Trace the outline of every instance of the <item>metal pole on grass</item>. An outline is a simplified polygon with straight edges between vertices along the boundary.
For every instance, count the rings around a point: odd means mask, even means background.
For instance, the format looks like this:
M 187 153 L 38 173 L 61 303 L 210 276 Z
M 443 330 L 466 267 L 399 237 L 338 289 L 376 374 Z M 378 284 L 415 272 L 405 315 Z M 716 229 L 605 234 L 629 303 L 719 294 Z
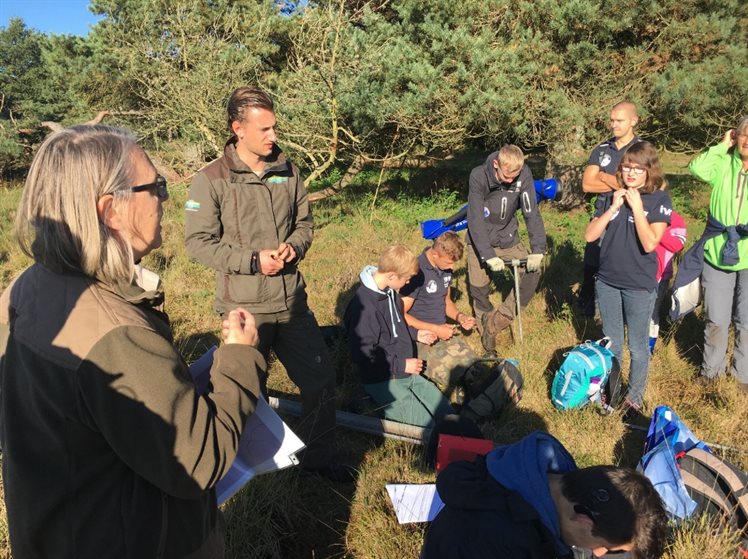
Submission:
M 505 264 L 511 264 L 513 268 L 514 279 L 515 285 L 514 289 L 516 309 L 516 316 L 518 321 L 519 341 L 523 343 L 523 329 L 521 315 L 521 307 L 520 284 L 518 269 L 521 265 L 526 265 L 527 259 L 513 259 L 510 261 L 504 260 Z
M 415 444 L 424 445 L 431 435 L 431 429 L 391 421 L 374 417 L 366 416 L 338 410 L 336 414 L 336 424 L 354 430 L 365 433 L 382 436 Z M 268 402 L 271 408 L 297 417 L 301 416 L 302 410 L 300 402 L 273 397 L 269 397 Z

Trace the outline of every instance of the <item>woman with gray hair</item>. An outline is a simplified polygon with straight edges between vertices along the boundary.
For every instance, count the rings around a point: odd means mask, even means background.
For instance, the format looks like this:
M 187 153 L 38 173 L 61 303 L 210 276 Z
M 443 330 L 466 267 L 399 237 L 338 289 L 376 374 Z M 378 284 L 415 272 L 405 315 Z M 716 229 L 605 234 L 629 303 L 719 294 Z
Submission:
M 726 369 L 729 329 L 731 322 L 735 325 L 735 340 L 731 371 L 743 392 L 748 392 L 748 238 L 748 117 L 742 119 L 736 129 L 728 130 L 720 143 L 711 147 L 691 161 L 689 169 L 693 175 L 712 186 L 707 226 L 701 241 L 683 258 L 699 257 L 703 251 L 703 267 L 701 276 L 704 298 L 705 328 L 703 361 L 700 372 L 702 382 L 709 382 L 724 374 Z
M 223 535 L 213 487 L 233 462 L 241 432 L 259 397 L 259 375 L 266 366 L 258 351 L 254 317 L 242 309 L 232 311 L 222 325 L 224 344 L 215 354 L 209 391 L 199 395 L 185 363 L 174 346 L 158 277 L 137 265 L 144 256 L 161 244 L 162 203 L 168 199 L 167 183 L 127 131 L 103 126 L 78 126 L 55 133 L 45 140 L 32 162 L 17 215 L 16 232 L 21 248 L 36 261 L 9 285 L 0 299 L 0 362 L 3 480 L 11 547 L 15 559 L 51 557 L 222 557 Z

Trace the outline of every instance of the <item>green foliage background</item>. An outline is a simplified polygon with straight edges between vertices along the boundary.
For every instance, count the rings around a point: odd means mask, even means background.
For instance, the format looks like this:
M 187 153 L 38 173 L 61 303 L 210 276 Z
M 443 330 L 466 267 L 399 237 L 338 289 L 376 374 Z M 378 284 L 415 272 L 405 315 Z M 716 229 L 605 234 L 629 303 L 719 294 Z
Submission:
M 68 125 L 92 119 L 100 110 L 110 111 L 106 123 L 130 127 L 161 164 L 186 177 L 218 154 L 227 136 L 223 107 L 232 88 L 256 83 L 271 91 L 278 105 L 281 145 L 320 187 L 334 183 L 354 163 L 403 167 L 396 172 L 365 171 L 343 195 L 314 205 L 318 234 L 303 271 L 311 287 L 310 302 L 322 324 L 337 323 L 362 265 L 375 261 L 378 251 L 393 241 L 421 247 L 417 221 L 451 213 L 465 197 L 464 186 L 469 168 L 500 142 L 512 141 L 547 156 L 551 165 L 578 165 L 603 136 L 610 106 L 626 97 L 638 103 L 644 116 L 639 132 L 667 151 L 693 151 L 713 142 L 748 112 L 748 4 L 741 0 L 320 0 L 307 4 L 271 0 L 92 0 L 91 9 L 104 17 L 86 38 L 43 35 L 16 19 L 0 30 L 0 175 L 22 175 L 36 147 L 48 131 L 42 121 Z M 397 526 L 381 486 L 390 481 L 431 482 L 434 477 L 411 445 L 341 433 L 339 446 L 354 458 L 362 474 L 356 487 L 339 487 L 302 477 L 295 469 L 259 479 L 226 506 L 229 557 L 310 557 L 416 557 L 421 546 L 423 526 Z M 599 324 L 578 317 L 571 306 L 580 273 L 582 233 L 588 214 L 543 208 L 551 243 L 542 288 L 528 309 L 524 344 L 506 334 L 500 341 L 504 353 L 519 358 L 528 384 L 524 403 L 485 430 L 497 442 L 512 442 L 533 429 L 544 428 L 561 437 L 582 465 L 607 462 L 632 464 L 642 447 L 642 433 L 626 429 L 618 417 L 602 418 L 590 410 L 560 415 L 549 406 L 547 384 L 558 363 L 557 349 L 600 335 Z M 747 448 L 741 421 L 748 409 L 731 379 L 721 380 L 711 392 L 695 387 L 703 324 L 693 316 L 667 331 L 653 362 L 647 405 L 670 402 L 700 436 L 735 449 Z M 164 222 L 166 243 L 149 262 L 166 281 L 175 332 L 188 358 L 205 349 L 194 341 L 194 332 L 214 333 L 211 272 L 187 259 L 182 237 L 187 182 L 176 182 Z M 675 530 L 667 558 L 734 557 L 735 534 L 697 525 Z M 9 230 L 20 189 L 0 187 L 0 281 L 4 287 L 28 262 L 18 251 Z M 691 240 L 698 234 L 706 208 L 705 188 L 690 179 L 669 175 L 676 206 L 690 216 Z M 355 409 L 355 380 L 344 348 L 338 348 L 339 408 Z M 295 391 L 276 362 L 270 387 L 281 395 Z M 468 312 L 464 268 L 456 273 L 458 305 Z M 0 515 L 0 558 L 9 556 L 6 528 Z M 437 166 L 413 169 L 413 163 L 453 157 Z M 744 453 L 729 456 L 745 467 Z
M 716 139 L 743 114 L 748 103 L 748 9 L 742 0 L 539 0 L 534 2 L 511 0 L 320 0 L 305 5 L 266 0 L 91 0 L 91 10 L 103 17 L 86 38 L 42 35 L 15 18 L 0 33 L 0 172 L 23 170 L 32 151 L 46 131 L 39 124 L 46 120 L 67 124 L 89 120 L 100 110 L 111 111 L 109 122 L 130 127 L 177 172 L 189 173 L 220 153 L 227 134 L 222 110 L 229 92 L 239 84 L 259 84 L 271 90 L 278 102 L 283 145 L 314 180 L 359 161 L 398 164 L 413 157 L 444 157 L 468 147 L 488 148 L 506 140 L 546 152 L 554 164 L 579 164 L 602 135 L 610 106 L 627 97 L 639 104 L 645 116 L 639 132 L 668 150 L 693 151 Z

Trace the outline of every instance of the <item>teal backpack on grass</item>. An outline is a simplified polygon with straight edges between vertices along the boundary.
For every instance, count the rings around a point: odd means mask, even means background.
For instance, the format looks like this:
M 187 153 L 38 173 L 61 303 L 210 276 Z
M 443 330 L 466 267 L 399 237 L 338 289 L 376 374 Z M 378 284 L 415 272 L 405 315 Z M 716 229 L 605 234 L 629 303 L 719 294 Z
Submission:
M 555 375 L 551 389 L 551 399 L 554 406 L 560 410 L 580 408 L 591 402 L 599 404 L 603 403 L 603 391 L 612 367 L 613 354 L 610 349 L 611 343 L 610 339 L 606 337 L 596 342 L 586 341 L 565 354 L 565 358 Z

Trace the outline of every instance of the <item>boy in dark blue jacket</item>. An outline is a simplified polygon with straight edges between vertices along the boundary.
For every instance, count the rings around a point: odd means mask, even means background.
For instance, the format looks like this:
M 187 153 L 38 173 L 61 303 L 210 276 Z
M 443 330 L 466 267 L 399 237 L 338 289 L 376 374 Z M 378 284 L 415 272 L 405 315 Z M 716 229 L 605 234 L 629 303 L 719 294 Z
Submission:
M 611 552 L 627 552 L 630 559 L 656 559 L 661 556 L 666 543 L 667 517 L 659 495 L 645 476 L 631 469 L 604 465 L 578 469 L 573 459 L 561 443 L 548 433 L 535 432 L 515 443 L 498 447 L 473 462 L 455 462 L 448 465 L 437 478 L 437 490 L 445 506 L 432 523 L 427 533 L 420 559 L 569 559 L 579 556 L 575 549 L 584 556 L 602 557 Z
M 344 317 L 352 360 L 356 365 L 364 388 L 381 410 L 386 419 L 424 427 L 431 427 L 444 416 L 454 412 L 448 401 L 436 386 L 420 375 L 424 362 L 416 358 L 412 335 L 424 343 L 433 343 L 436 334 L 427 330 L 411 330 L 404 321 L 403 302 L 398 292 L 418 271 L 418 263 L 412 252 L 402 245 L 393 245 L 384 250 L 380 258 L 378 267 L 365 266 L 360 275 L 361 283 L 345 312 Z

